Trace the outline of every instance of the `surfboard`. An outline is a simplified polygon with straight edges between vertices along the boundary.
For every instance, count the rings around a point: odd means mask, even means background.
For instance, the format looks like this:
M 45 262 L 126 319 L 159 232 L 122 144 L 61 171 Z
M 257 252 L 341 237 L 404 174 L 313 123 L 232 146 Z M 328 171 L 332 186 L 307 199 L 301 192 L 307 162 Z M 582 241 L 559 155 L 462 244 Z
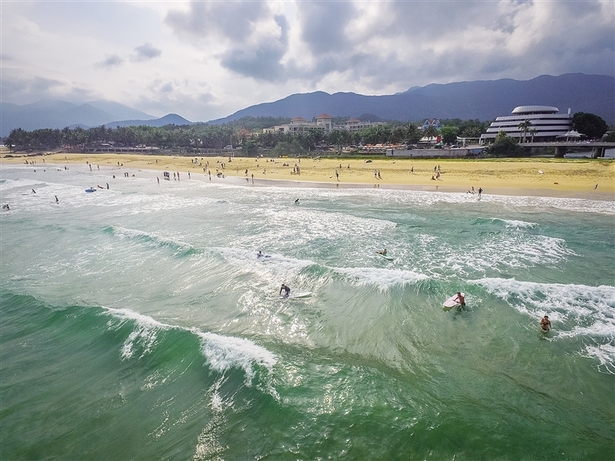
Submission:
M 383 254 L 378 252 L 379 255 L 381 256 L 385 259 L 391 261 L 394 259 L 393 257 L 386 255 Z
M 281 299 L 286 299 L 293 298 L 291 299 L 300 298 L 306 298 L 311 296 L 312 294 L 312 292 L 307 291 L 309 292 L 304 292 L 294 293 L 296 294 L 291 293 L 289 297 L 280 296 Z
M 445 307 L 453 307 L 461 305 L 456 301 L 457 298 L 457 294 L 455 294 L 444 302 L 443 305 Z M 466 296 L 463 294 L 462 292 L 462 296 Z
M 89 188 L 84 190 L 86 191 L 84 192 L 89 193 L 96 192 L 96 189 L 92 188 Z

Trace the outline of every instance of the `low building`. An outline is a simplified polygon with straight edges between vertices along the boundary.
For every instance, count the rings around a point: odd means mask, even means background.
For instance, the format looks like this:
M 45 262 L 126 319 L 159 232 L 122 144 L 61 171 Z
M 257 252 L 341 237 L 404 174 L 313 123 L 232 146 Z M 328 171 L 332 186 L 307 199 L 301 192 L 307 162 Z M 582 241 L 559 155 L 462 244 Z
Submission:
M 302 117 L 293 118 L 290 123 L 263 129 L 265 133 L 269 132 L 294 133 L 302 133 L 314 129 L 322 130 L 326 133 L 331 132 L 333 128 L 332 123 L 333 117 L 325 113 L 315 117 L 315 121 L 308 121 Z
M 504 131 L 507 136 L 518 139 L 522 142 L 545 142 L 556 141 L 559 136 L 564 135 L 572 129 L 572 116 L 570 110 L 565 114 L 560 114 L 558 107 L 544 106 L 518 106 L 512 111 L 512 115 L 497 117 L 495 121 L 491 123 L 486 133 L 482 134 L 480 140 L 480 144 L 493 143 L 499 132 Z M 528 121 L 525 129 L 521 125 Z
M 327 134 L 334 130 L 345 130 L 354 132 L 363 130 L 373 126 L 384 125 L 384 122 L 363 122 L 355 118 L 350 118 L 342 125 L 333 125 L 333 117 L 327 114 L 321 114 L 312 121 L 308 121 L 302 117 L 293 118 L 288 124 L 285 124 L 263 129 L 263 133 L 274 133 L 278 132 L 285 133 L 302 133 L 314 129 L 322 130 Z

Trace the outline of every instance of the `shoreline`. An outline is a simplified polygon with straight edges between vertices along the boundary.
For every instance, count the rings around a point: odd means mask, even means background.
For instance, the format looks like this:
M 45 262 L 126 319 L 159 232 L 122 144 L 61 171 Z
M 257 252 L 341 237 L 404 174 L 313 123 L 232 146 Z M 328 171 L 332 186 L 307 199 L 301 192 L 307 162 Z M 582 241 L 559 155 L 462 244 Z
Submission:
M 118 170 L 157 171 L 178 172 L 183 178 L 189 173 L 197 175 L 217 181 L 225 180 L 217 177 L 216 172 L 238 185 L 349 189 L 370 188 L 393 190 L 412 190 L 434 192 L 467 193 L 473 186 L 476 192 L 480 186 L 486 195 L 535 196 L 615 201 L 615 161 L 602 159 L 433 159 L 374 158 L 368 159 L 302 158 L 188 157 L 120 153 L 62 154 L 0 156 L 0 164 L 30 165 L 35 168 L 45 165 L 61 168 L 67 165 L 95 166 L 94 171 L 102 167 Z

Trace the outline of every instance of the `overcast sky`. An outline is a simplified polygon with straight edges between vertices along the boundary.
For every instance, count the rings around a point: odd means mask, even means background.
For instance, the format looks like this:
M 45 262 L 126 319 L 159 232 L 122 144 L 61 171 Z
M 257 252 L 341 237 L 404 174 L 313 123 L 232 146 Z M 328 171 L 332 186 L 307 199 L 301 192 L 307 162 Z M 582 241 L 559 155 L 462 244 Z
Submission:
M 75 0 L 53 1 L 1 0 L 2 101 L 25 105 L 45 98 L 81 102 L 103 99 L 116 101 L 157 116 L 175 112 L 193 121 L 205 121 L 226 116 L 250 105 L 277 100 L 292 94 L 315 91 L 390 94 L 433 83 L 510 78 L 525 80 L 544 74 L 557 75 L 573 72 L 608 75 L 615 74 L 615 8 L 613 0 L 560 0 L 392 1 L 306 0 L 266 1 L 101 1 Z

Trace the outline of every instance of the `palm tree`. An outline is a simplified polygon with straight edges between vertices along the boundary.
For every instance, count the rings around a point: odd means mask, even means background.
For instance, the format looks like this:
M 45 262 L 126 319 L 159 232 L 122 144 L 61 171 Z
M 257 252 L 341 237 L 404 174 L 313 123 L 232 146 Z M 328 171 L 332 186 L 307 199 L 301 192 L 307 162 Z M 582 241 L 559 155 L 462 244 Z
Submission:
M 523 133 L 522 140 L 523 144 L 525 141 L 527 132 L 530 130 L 531 124 L 531 120 L 527 119 L 522 122 L 519 123 L 518 128 Z
M 534 142 L 534 138 L 537 132 L 537 129 L 535 128 L 531 128 L 529 131 L 531 135 L 531 140 L 532 144 Z

